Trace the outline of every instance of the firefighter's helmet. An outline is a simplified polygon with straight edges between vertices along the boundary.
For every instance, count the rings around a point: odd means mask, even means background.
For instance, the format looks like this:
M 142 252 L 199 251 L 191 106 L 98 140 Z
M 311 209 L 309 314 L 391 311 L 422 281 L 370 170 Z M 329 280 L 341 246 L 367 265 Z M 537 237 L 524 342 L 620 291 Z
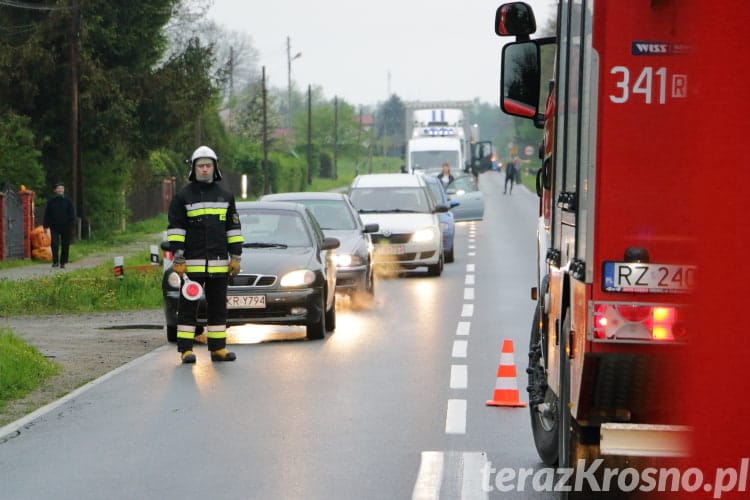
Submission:
M 210 148 L 206 146 L 201 146 L 193 152 L 191 159 L 191 169 L 188 180 L 192 182 L 196 182 L 195 171 L 195 167 L 197 160 L 205 158 L 211 159 L 214 165 L 214 172 L 213 181 L 219 181 L 223 178 L 218 166 L 218 158 L 215 152 Z

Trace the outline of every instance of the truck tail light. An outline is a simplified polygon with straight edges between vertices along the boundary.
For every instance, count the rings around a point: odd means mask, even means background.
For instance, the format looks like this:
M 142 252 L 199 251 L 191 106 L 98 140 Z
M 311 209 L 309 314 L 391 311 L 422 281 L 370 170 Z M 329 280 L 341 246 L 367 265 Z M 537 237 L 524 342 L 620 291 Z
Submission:
M 614 303 L 594 303 L 592 309 L 592 339 L 604 341 L 670 342 L 685 340 L 687 331 L 681 308 L 676 306 Z

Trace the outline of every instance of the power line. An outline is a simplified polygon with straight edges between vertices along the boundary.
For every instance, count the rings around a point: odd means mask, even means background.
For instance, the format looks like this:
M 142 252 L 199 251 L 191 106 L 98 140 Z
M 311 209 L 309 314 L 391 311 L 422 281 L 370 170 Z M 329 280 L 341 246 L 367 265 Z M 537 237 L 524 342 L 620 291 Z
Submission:
M 38 4 L 34 4 L 12 0 L 0 0 L 0 5 L 5 6 L 19 8 L 29 10 L 51 11 L 70 10 L 75 8 L 78 6 L 49 6 Z

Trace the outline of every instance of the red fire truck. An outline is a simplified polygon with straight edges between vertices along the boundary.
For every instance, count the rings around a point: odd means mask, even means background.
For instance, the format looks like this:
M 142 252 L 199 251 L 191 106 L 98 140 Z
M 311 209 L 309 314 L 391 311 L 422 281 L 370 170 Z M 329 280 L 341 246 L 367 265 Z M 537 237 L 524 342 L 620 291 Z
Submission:
M 531 38 L 537 27 L 532 9 L 522 1 L 503 4 L 497 9 L 495 27 L 497 35 L 517 37 L 502 48 L 501 107 L 505 113 L 532 120 L 542 131 L 542 166 L 536 179 L 540 199 L 538 232 L 539 274 L 531 297 L 537 301 L 530 340 L 528 386 L 533 434 L 538 454 L 545 463 L 565 467 L 583 457 L 661 457 L 685 455 L 688 426 L 673 397 L 682 380 L 675 361 L 688 342 L 689 301 L 695 278 L 695 235 L 691 233 L 691 212 L 685 198 L 687 179 L 680 177 L 679 152 L 671 136 L 690 101 L 690 27 L 681 22 L 677 0 L 559 0 L 555 37 Z

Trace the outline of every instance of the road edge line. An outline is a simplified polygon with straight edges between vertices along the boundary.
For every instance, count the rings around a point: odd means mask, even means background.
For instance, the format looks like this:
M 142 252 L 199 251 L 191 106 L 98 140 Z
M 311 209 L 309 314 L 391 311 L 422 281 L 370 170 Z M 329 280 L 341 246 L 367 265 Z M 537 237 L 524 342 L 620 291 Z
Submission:
M 81 386 L 64 396 L 56 400 L 51 402 L 27 415 L 0 428 L 0 445 L 15 437 L 10 435 L 17 432 L 20 434 L 20 429 L 28 425 L 48 413 L 82 394 L 93 387 L 102 383 L 120 373 L 132 367 L 142 363 L 163 351 L 175 347 L 171 344 L 166 344 L 155 349 L 139 357 L 120 366 Z

